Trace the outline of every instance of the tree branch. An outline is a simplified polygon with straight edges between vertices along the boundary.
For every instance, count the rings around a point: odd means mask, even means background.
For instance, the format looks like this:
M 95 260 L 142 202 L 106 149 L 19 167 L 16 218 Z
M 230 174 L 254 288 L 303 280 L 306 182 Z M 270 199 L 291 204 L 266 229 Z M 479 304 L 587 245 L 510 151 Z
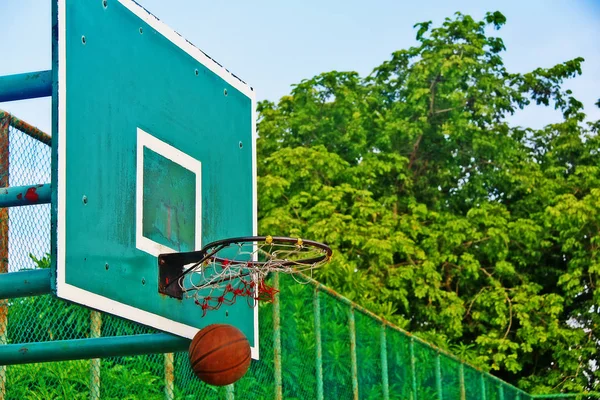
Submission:
M 433 111 L 435 100 L 435 85 L 439 82 L 440 74 L 437 74 L 435 78 L 432 81 L 430 87 L 431 94 L 430 98 L 429 111 L 429 116 L 434 116 L 434 109 Z M 410 170 L 415 160 L 418 149 L 423 136 L 421 133 L 418 137 L 414 145 L 409 159 L 408 168 Z
M 462 243 L 461 246 L 468 248 L 474 244 L 480 243 L 488 240 L 492 238 L 488 236 L 480 239 L 466 242 Z
M 433 115 L 435 115 L 451 111 L 456 109 L 460 107 L 452 107 L 450 108 L 443 109 L 441 110 L 437 110 L 433 111 Z
M 434 113 L 433 108 L 434 108 L 435 96 L 435 86 L 439 81 L 440 75 L 438 74 L 432 81 L 430 87 L 431 96 L 430 97 L 430 107 L 429 114 L 431 117 Z
M 479 292 L 474 296 L 470 303 L 466 313 L 465 316 L 468 316 L 470 313 L 473 305 L 476 299 L 480 296 L 483 291 L 489 288 L 491 288 L 491 286 L 486 286 L 482 288 L 481 288 Z
M 423 136 L 423 134 L 422 134 L 420 135 L 419 135 L 414 145 L 413 144 L 413 149 L 410 156 L 408 165 L 408 169 L 410 170 L 416 158 L 416 154 L 418 150 L 419 146 Z
M 511 329 L 512 325 L 513 314 L 512 307 L 512 302 L 510 299 L 510 298 L 506 292 L 506 290 L 503 291 L 503 292 L 508 302 L 509 306 L 509 323 L 503 339 L 506 339 Z

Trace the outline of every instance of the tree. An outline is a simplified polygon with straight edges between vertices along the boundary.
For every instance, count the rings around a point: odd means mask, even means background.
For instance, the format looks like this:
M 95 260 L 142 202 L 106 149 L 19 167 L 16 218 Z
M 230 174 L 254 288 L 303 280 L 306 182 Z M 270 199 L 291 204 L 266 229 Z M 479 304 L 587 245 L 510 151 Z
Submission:
M 365 78 L 354 72 L 327 72 L 293 86 L 292 93 L 276 102 L 262 101 L 258 107 L 259 231 L 264 234 L 296 235 L 328 242 L 335 250 L 333 262 L 318 272 L 318 279 L 402 327 L 532 392 L 598 390 L 599 374 L 592 361 L 599 352 L 600 247 L 600 122 L 586 123 L 582 104 L 562 87 L 564 80 L 581 74 L 582 58 L 523 74 L 507 72 L 501 54 L 505 49 L 501 38 L 487 35 L 489 28 L 500 29 L 506 20 L 500 12 L 493 12 L 480 21 L 459 13 L 434 29 L 429 22 L 416 24 L 418 46 L 398 51 Z M 534 103 L 554 107 L 562 113 L 562 121 L 537 130 L 509 125 L 507 116 Z

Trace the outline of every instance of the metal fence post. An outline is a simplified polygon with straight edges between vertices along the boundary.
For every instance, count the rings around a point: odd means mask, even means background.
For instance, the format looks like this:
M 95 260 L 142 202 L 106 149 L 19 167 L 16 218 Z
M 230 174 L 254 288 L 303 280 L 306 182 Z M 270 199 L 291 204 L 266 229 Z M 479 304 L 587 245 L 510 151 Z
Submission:
M 174 353 L 164 353 L 164 364 L 165 386 L 165 399 L 170 400 L 174 399 Z
M 274 326 L 273 335 L 274 357 L 275 399 L 280 400 L 282 399 L 282 376 L 281 353 L 281 340 L 280 317 L 279 279 L 279 273 L 274 273 L 274 288 L 276 291 L 273 302 L 273 322 Z
M 485 378 L 483 375 L 483 371 L 479 376 L 479 382 L 481 386 L 481 400 L 486 400 L 487 395 L 485 392 Z
M 226 396 L 226 400 L 234 400 L 235 398 L 235 391 L 234 384 L 230 384 L 225 387 Z
M 314 308 L 313 310 L 314 314 L 315 343 L 316 343 L 316 372 L 317 394 L 317 400 L 323 400 L 324 396 L 323 389 L 323 384 L 322 347 L 321 328 L 320 307 L 319 292 L 318 287 L 315 287 L 314 294 L 314 298 L 313 302 Z
M 461 363 L 459 369 L 459 374 L 460 392 L 461 400 L 466 400 L 466 393 L 465 382 L 464 369 L 464 365 L 465 364 Z
M 388 373 L 387 352 L 386 331 L 386 327 L 385 323 L 382 323 L 381 326 L 380 342 L 381 350 L 381 364 L 382 382 L 382 386 L 383 396 L 384 400 L 389 400 L 389 386 Z
M 354 308 L 350 306 L 349 311 L 349 326 L 350 340 L 351 362 L 352 382 L 353 396 L 354 400 L 359 400 L 358 379 L 357 356 L 356 351 L 356 334 L 355 323 Z
M 411 369 L 412 391 L 412 400 L 417 400 L 417 387 L 416 368 L 416 364 L 414 346 L 414 339 L 412 336 L 410 339 L 410 361 Z
M 90 360 L 90 399 L 95 400 L 100 399 L 100 387 L 101 383 L 100 370 L 100 366 L 101 360 L 98 358 Z M 100 312 L 92 310 L 90 313 L 90 338 L 97 338 L 101 337 L 101 330 L 102 316 Z
M 442 375 L 441 377 L 441 356 L 438 350 L 436 357 L 436 368 L 435 372 L 436 380 L 436 388 L 439 400 L 443 400 Z
M 9 187 L 9 126 L 11 117 L 9 113 L 0 112 L 0 187 Z M 8 208 L 0 208 L 0 273 L 8 273 Z M 7 344 L 7 339 L 6 335 L 7 331 L 8 315 L 8 301 L 4 299 L 0 301 L 0 345 Z M 6 366 L 0 366 L 0 400 L 5 399 L 6 387 Z

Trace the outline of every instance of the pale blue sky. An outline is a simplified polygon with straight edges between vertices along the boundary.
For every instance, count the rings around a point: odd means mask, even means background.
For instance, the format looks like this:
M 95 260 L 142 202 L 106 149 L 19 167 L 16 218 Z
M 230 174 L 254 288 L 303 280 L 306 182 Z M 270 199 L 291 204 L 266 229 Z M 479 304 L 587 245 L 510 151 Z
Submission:
M 254 87 L 259 99 L 276 100 L 290 91 L 290 85 L 328 70 L 353 70 L 365 75 L 388 58 L 392 52 L 415 44 L 414 23 L 430 20 L 436 25 L 457 11 L 480 18 L 488 11 L 501 11 L 508 19 L 507 24 L 498 34 L 504 39 L 507 49 L 504 56 L 509 71 L 525 72 L 537 67 L 547 67 L 580 56 L 584 57 L 583 75 L 566 84 L 584 104 L 590 119 L 600 119 L 600 111 L 594 104 L 600 96 L 600 0 L 525 0 L 483 1 L 479 0 L 363 1 L 345 0 L 257 1 L 139 0 L 142 5 L 216 60 Z M 51 68 L 50 41 L 50 0 L 0 0 L 0 75 L 47 69 Z M 9 103 L 0 103 L 0 107 L 50 132 L 50 99 L 38 99 Z M 535 107 L 514 117 L 511 123 L 538 128 L 558 119 L 557 112 Z

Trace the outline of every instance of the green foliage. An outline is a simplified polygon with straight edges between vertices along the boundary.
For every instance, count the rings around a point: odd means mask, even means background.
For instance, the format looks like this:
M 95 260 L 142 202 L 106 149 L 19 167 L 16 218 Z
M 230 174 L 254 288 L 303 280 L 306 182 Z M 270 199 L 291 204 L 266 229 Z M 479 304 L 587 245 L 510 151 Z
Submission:
M 506 71 L 501 54 L 505 48 L 501 38 L 488 35 L 488 25 L 499 30 L 507 19 L 496 11 L 480 21 L 459 13 L 434 29 L 430 22 L 416 24 L 418 46 L 396 52 L 365 78 L 353 72 L 329 72 L 301 82 L 276 104 L 265 100 L 259 104 L 259 167 L 259 225 L 261 233 L 301 236 L 327 242 L 335 249 L 334 260 L 318 272 L 318 279 L 402 327 L 446 349 L 457 351 L 463 358 L 532 392 L 597 390 L 600 375 L 591 362 L 599 352 L 600 262 L 600 153 L 599 122 L 586 122 L 582 104 L 562 87 L 564 80 L 581 74 L 582 58 L 523 74 Z M 555 107 L 562 115 L 562 120 L 539 130 L 510 126 L 506 117 L 532 103 Z
M 54 363 L 14 365 L 7 368 L 7 399 L 86 399 L 90 397 L 90 360 L 76 360 Z M 99 388 L 102 398 L 109 399 L 157 399 L 164 398 L 163 387 L 163 378 L 153 375 L 148 371 L 141 371 L 130 366 L 113 363 L 109 361 L 109 366 L 103 368 L 101 384 Z
M 89 396 L 88 383 L 89 385 L 89 372 L 90 364 L 88 360 L 79 360 L 58 363 L 38 364 L 27 364 L 10 366 L 7 370 L 7 399 L 25 399 L 29 400 L 54 399 L 87 399 Z
M 102 368 L 100 391 L 102 399 L 126 399 L 130 400 L 141 399 L 160 399 L 164 398 L 164 377 L 159 375 L 153 375 L 147 368 L 137 368 L 133 365 L 117 363 L 108 361 L 108 365 Z

